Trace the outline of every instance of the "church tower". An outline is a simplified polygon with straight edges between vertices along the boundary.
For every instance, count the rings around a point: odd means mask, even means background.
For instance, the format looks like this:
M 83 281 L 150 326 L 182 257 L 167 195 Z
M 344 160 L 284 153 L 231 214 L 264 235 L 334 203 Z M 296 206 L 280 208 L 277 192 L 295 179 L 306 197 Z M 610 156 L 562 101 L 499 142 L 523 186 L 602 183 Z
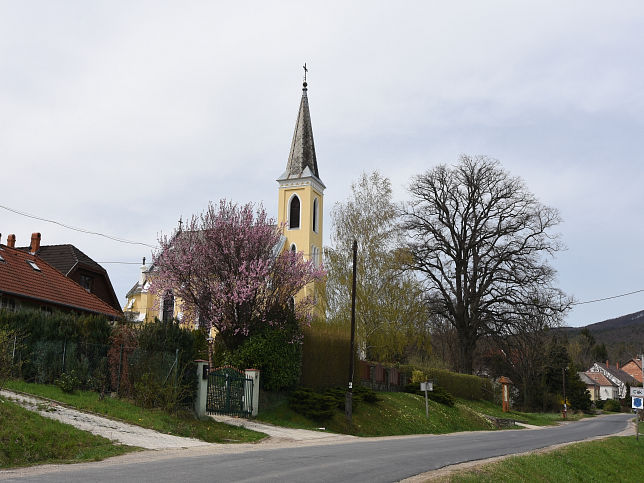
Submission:
M 312 260 L 318 265 L 322 263 L 323 223 L 323 194 L 325 187 L 319 176 L 307 95 L 307 84 L 305 75 L 300 105 L 291 147 L 285 172 L 278 178 L 279 188 L 278 222 L 284 226 L 283 232 L 286 240 L 284 249 L 301 252 L 306 260 Z M 312 295 L 313 287 L 305 287 L 305 295 Z

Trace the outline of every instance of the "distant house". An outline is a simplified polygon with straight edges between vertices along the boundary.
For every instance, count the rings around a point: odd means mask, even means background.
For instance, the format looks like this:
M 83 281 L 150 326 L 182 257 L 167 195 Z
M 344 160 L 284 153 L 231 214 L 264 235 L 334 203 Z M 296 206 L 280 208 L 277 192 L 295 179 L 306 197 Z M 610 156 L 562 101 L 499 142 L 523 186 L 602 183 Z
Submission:
M 602 374 L 617 387 L 618 391 L 617 397 L 621 399 L 627 396 L 627 390 L 626 385 L 637 385 L 637 380 L 632 376 L 619 368 L 618 362 L 614 367 L 609 366 L 609 361 L 606 361 L 606 364 L 596 362 L 586 373 L 600 373 Z
M 641 384 L 643 382 L 642 369 L 641 358 L 631 358 L 627 363 L 622 366 L 622 370 L 630 375 Z
M 35 233 L 32 237 L 32 245 L 29 250 L 17 249 L 10 245 L 16 242 L 14 236 L 8 245 L 0 245 L 0 308 L 15 310 L 21 308 L 35 308 L 50 312 L 55 310 L 82 313 L 100 314 L 115 319 L 123 316 L 121 310 L 113 307 L 103 300 L 88 291 L 75 281 L 67 277 L 36 254 L 40 239 L 40 233 Z
M 587 390 L 590 394 L 591 401 L 611 399 L 618 399 L 618 386 L 610 380 L 603 374 L 600 372 L 578 372 L 580 378 L 586 385 Z
M 117 310 L 121 310 L 121 306 L 116 295 L 106 270 L 100 265 L 72 244 L 54 245 L 40 245 L 40 238 L 34 239 L 32 235 L 31 245 L 27 247 L 19 247 L 20 250 L 32 252 L 67 277 L 73 280 L 83 287 L 86 291 L 94 294 Z M 15 242 L 15 235 L 9 235 L 7 245 L 12 247 Z

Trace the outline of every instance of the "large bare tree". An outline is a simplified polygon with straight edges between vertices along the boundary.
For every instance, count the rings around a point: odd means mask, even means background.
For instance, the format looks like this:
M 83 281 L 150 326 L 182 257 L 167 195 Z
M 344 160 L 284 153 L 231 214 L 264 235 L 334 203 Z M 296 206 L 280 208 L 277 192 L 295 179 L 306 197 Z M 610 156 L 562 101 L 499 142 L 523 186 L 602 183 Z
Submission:
M 458 343 L 458 371 L 471 374 L 473 367 L 473 355 L 480 337 L 507 333 L 512 324 L 536 312 L 546 317 L 565 310 L 570 302 L 553 285 L 556 273 L 547 260 L 562 247 L 554 228 L 561 220 L 557 210 L 541 204 L 520 179 L 503 170 L 498 161 L 482 156 L 462 156 L 455 166 L 440 165 L 413 178 L 409 188 L 412 198 L 404 210 L 403 221 L 409 237 L 410 267 L 423 275 L 428 298 L 434 311 L 447 319 L 456 330 Z

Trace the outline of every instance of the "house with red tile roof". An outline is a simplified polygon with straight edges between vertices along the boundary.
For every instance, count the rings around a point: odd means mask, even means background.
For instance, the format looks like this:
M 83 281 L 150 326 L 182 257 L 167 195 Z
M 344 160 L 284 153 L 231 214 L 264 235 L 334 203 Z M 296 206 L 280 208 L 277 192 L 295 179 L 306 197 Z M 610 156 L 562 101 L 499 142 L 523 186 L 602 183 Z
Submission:
M 591 396 L 591 401 L 611 399 L 618 399 L 618 386 L 610 380 L 603 374 L 600 372 L 580 372 L 579 375 L 583 382 L 584 381 Z
M 627 363 L 622 366 L 622 370 L 630 375 L 641 384 L 643 381 L 643 374 L 642 369 L 641 358 L 631 358 Z
M 8 246 L 0 244 L 0 308 L 16 309 L 20 307 L 39 308 L 49 311 L 55 310 L 97 314 L 116 319 L 123 316 L 122 311 L 115 308 L 88 291 L 72 279 L 67 277 L 36 254 L 36 250 L 25 251 Z M 40 241 L 40 233 L 35 233 L 31 238 Z
M 585 374 L 594 373 L 598 373 L 602 375 L 617 387 L 617 395 L 614 399 L 627 397 L 628 395 L 627 385 L 630 386 L 637 385 L 637 380 L 630 375 L 619 368 L 619 362 L 614 367 L 610 367 L 609 360 L 604 363 L 595 362 L 591 368 Z

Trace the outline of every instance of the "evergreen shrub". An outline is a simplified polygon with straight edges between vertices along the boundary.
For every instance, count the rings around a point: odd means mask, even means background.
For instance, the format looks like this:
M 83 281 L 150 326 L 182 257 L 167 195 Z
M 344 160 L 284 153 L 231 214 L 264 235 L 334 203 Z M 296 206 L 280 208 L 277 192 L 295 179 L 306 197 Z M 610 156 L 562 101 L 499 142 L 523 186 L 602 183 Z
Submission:
M 618 400 L 610 399 L 604 401 L 603 406 L 603 410 L 613 412 L 620 412 L 621 410 L 621 406 Z
M 314 321 L 309 327 L 305 327 L 303 331 L 302 366 L 301 384 L 308 387 L 319 388 L 326 388 L 338 386 L 346 386 L 348 380 L 350 345 L 350 328 L 336 324 L 330 324 L 325 321 Z M 358 367 L 357 358 L 354 367 Z

